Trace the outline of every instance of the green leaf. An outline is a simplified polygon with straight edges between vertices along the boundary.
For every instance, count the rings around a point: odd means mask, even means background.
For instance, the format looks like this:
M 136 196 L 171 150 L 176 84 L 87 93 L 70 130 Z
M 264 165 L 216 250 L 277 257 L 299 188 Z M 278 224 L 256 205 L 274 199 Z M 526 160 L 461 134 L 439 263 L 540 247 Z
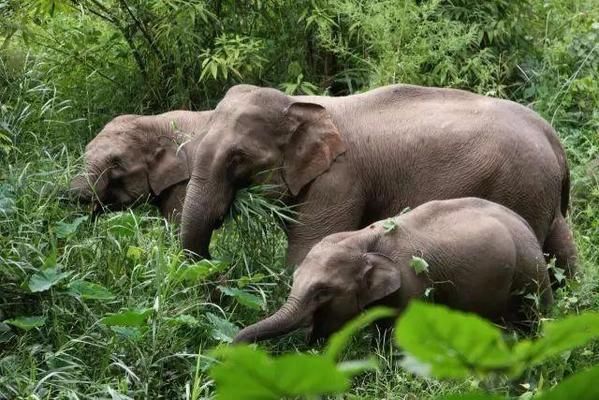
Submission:
M 29 281 L 28 286 L 31 292 L 40 292 L 45 291 L 49 289 L 54 286 L 62 280 L 71 274 L 66 272 L 62 273 L 56 268 L 50 268 L 48 269 L 40 270 L 32 276 Z
M 228 296 L 234 297 L 239 303 L 249 308 L 257 310 L 264 309 L 265 305 L 263 299 L 253 294 L 247 292 L 243 290 L 235 288 L 227 288 L 229 287 L 218 286 L 219 290 L 224 294 Z
M 55 247 L 52 247 L 50 252 L 48 255 L 44 260 L 43 269 L 48 269 L 55 268 L 58 266 L 57 259 L 57 252 Z
M 147 332 L 147 327 L 123 326 L 110 326 L 110 329 L 115 333 L 119 335 L 128 339 L 135 340 L 140 339 L 143 335 L 146 330 Z
M 185 325 L 191 327 L 195 327 L 200 325 L 200 322 L 194 317 L 190 315 L 184 314 L 178 316 L 173 318 L 169 318 L 167 321 L 173 325 Z
M 107 222 L 108 224 L 108 231 L 113 234 L 117 237 L 121 238 L 134 236 L 137 231 L 137 221 L 134 214 L 130 213 L 122 213 L 110 218 Z
M 349 381 L 345 374 L 338 370 L 334 362 L 326 357 L 312 354 L 301 354 L 287 354 L 275 359 L 274 373 L 277 379 L 278 386 L 282 389 L 284 396 L 288 397 L 304 395 L 311 395 L 341 393 L 349 389 Z
M 23 316 L 24 317 L 19 317 L 3 321 L 5 323 L 14 326 L 23 330 L 28 331 L 34 328 L 40 327 L 44 325 L 46 321 L 46 317 L 42 316 L 31 316 L 27 317 Z
M 409 265 L 412 269 L 413 268 L 417 275 L 423 272 L 428 272 L 429 268 L 429 264 L 422 258 L 413 255 Z
M 323 356 L 307 354 L 289 354 L 273 359 L 261 350 L 251 348 L 247 346 L 234 346 L 217 350 L 216 355 L 220 358 L 224 359 L 222 363 L 213 367 L 210 372 L 211 377 L 215 380 L 217 389 L 217 399 L 221 400 L 238 399 L 271 399 L 290 398 L 301 396 L 341 393 L 349 389 L 349 380 L 342 372 L 337 369 L 333 361 Z
M 325 351 L 326 356 L 333 360 L 337 359 L 345 348 L 353 335 L 365 327 L 370 325 L 375 321 L 379 319 L 392 317 L 396 315 L 393 309 L 382 307 L 375 307 L 363 313 L 348 323 L 340 330 L 332 335 L 327 344 Z
M 262 273 L 258 273 L 251 276 L 244 276 L 240 277 L 237 281 L 238 287 L 242 288 L 250 284 L 251 283 L 256 283 L 262 281 L 265 277 L 266 276 Z
M 439 378 L 462 378 L 467 377 L 471 374 L 482 374 L 489 370 L 506 370 L 513 364 L 514 360 L 502 337 L 501 331 L 489 322 L 473 314 L 469 314 L 453 310 L 443 306 L 422 303 L 417 301 L 412 301 L 403 315 L 399 320 L 396 330 L 396 339 L 398 344 L 411 356 L 405 364 L 406 368 L 420 375 L 426 375 L 431 374 Z M 415 358 L 419 363 L 414 363 Z
M 68 294 L 72 296 L 82 298 L 80 299 L 101 300 L 110 300 L 114 298 L 114 295 L 106 288 L 98 284 L 83 280 L 73 280 L 68 286 Z
M 122 311 L 118 313 L 111 313 L 106 315 L 101 321 L 104 325 L 109 326 L 134 327 L 138 327 L 146 324 L 147 320 L 152 313 L 152 308 L 144 308 L 146 309 L 134 310 L 129 309 Z
M 382 226 L 383 226 L 385 233 L 389 233 L 393 231 L 397 228 L 397 224 L 395 220 L 393 218 L 389 218 L 384 221 Z
M 134 246 L 128 246 L 126 254 L 126 258 L 127 258 L 133 261 L 136 261 L 140 260 L 142 255 L 143 255 L 144 250 L 142 248 Z
M 76 218 L 72 223 L 58 222 L 54 227 L 54 232 L 58 238 L 67 238 L 75 234 L 82 222 L 86 221 L 89 218 L 86 216 Z
M 207 313 L 206 316 L 212 326 L 211 336 L 216 340 L 224 342 L 230 343 L 238 332 L 239 328 L 234 324 L 229 321 L 219 317 L 211 313 Z
M 203 281 L 215 274 L 224 270 L 228 265 L 226 262 L 217 260 L 207 260 L 205 259 L 191 265 L 182 267 L 177 271 L 176 278 L 177 281 L 183 281 L 194 282 Z
M 594 367 L 578 373 L 567 378 L 561 382 L 551 390 L 540 395 L 542 396 L 535 398 L 539 400 L 561 400 L 565 399 L 588 400 L 595 400 L 599 398 L 599 385 L 596 383 L 599 382 L 599 366 L 594 366 Z
M 518 358 L 530 365 L 535 365 L 542 362 L 546 359 L 564 352 L 586 344 L 590 341 L 599 337 L 599 313 L 593 313 L 589 312 L 580 315 L 570 316 L 560 320 L 548 322 L 543 326 L 543 337 L 533 342 L 527 341 L 523 341 L 517 344 L 515 348 L 515 352 Z

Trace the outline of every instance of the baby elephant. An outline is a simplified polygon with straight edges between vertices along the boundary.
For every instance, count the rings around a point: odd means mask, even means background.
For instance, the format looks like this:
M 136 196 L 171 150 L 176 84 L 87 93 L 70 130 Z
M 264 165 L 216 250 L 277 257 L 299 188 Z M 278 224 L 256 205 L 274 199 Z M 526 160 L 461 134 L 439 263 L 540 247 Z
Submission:
M 374 304 L 390 306 L 401 312 L 411 299 L 426 296 L 436 302 L 458 309 L 476 313 L 495 322 L 513 325 L 525 324 L 527 316 L 526 294 L 538 294 L 539 303 L 543 309 L 551 305 L 553 298 L 547 269 L 542 251 L 534 234 L 525 220 L 511 210 L 492 202 L 475 197 L 428 202 L 403 215 L 375 223 L 361 230 L 330 235 L 313 247 L 295 273 L 291 293 L 286 303 L 273 315 L 240 331 L 234 342 L 258 341 L 282 335 L 302 327 L 311 327 L 311 341 L 328 337 L 364 309 Z M 415 268 L 414 257 L 423 258 L 428 264 L 428 268 Z

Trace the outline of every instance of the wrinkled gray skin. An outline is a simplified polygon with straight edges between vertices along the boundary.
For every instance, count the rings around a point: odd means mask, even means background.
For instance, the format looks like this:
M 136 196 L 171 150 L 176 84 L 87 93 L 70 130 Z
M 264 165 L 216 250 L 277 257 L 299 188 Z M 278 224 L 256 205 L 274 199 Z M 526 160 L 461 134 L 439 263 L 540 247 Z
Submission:
M 504 205 L 522 215 L 532 227 L 536 237 L 550 256 L 557 256 L 557 264 L 572 275 L 576 253 L 569 227 L 564 219 L 569 199 L 569 173 L 563 149 L 552 127 L 530 109 L 512 102 L 481 96 L 460 90 L 394 85 L 347 97 L 289 96 L 275 89 L 240 84 L 230 89 L 216 108 L 208 133 L 195 148 L 194 164 L 184 205 L 181 233 L 184 248 L 204 257 L 209 257 L 208 248 L 213 230 L 218 227 L 228 210 L 237 190 L 264 177 L 258 172 L 274 170 L 269 182 L 284 184 L 287 204 L 296 205 L 298 223 L 287 226 L 288 248 L 287 261 L 289 265 L 298 265 L 313 245 L 329 234 L 358 229 L 380 219 L 395 215 L 408 206 L 413 208 L 430 200 L 472 196 L 485 198 Z
M 94 139 L 87 145 L 84 158 L 85 164 L 85 172 L 73 178 L 70 189 L 79 201 L 95 203 L 98 211 L 106 209 L 121 209 L 131 205 L 139 200 L 149 200 L 158 206 L 163 216 L 177 222 L 180 218 L 186 188 L 189 177 L 189 161 L 187 146 L 179 147 L 194 136 L 201 137 L 205 134 L 212 111 L 199 112 L 181 111 L 174 111 L 152 116 L 124 115 L 111 120 Z
M 288 300 L 275 314 L 240 331 L 235 338 L 235 342 L 258 341 L 278 336 L 302 327 L 311 327 L 311 340 L 327 338 L 345 323 L 373 304 L 390 306 L 401 312 L 411 299 L 423 297 L 427 288 L 431 288 L 430 295 L 434 301 L 456 309 L 476 313 L 497 323 L 520 326 L 530 322 L 529 318 L 531 302 L 523 298 L 528 293 L 538 294 L 543 310 L 552 305 L 553 297 L 543 253 L 529 225 L 514 212 L 495 203 L 476 198 L 465 198 L 429 202 L 393 219 L 397 227 L 387 232 L 382 220 L 358 231 L 338 233 L 326 237 L 313 248 L 295 272 L 292 289 Z M 413 256 L 424 258 L 429 264 L 428 272 L 417 273 L 410 265 Z

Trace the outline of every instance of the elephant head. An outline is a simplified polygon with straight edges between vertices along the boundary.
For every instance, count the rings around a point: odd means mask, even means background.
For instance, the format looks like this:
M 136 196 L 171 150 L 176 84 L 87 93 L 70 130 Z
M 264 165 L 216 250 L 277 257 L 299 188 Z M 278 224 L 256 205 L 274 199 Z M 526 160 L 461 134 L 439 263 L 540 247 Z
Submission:
M 185 151 L 179 151 L 178 147 L 182 139 L 174 127 L 178 121 L 172 119 L 189 112 L 174 112 L 155 116 L 122 115 L 112 120 L 101 131 L 86 147 L 84 158 L 84 172 L 74 177 L 71 183 L 71 191 L 78 200 L 95 204 L 97 210 L 102 210 L 104 206 L 111 209 L 119 209 L 143 199 L 154 198 L 171 186 L 190 179 Z
M 345 148 L 335 124 L 323 106 L 311 102 L 299 101 L 277 90 L 246 85 L 239 85 L 230 89 L 215 109 L 209 130 L 194 154 L 194 163 L 183 209 L 181 234 L 184 248 L 204 257 L 209 257 L 208 248 L 212 233 L 221 223 L 233 200 L 237 190 L 255 182 L 283 183 L 291 196 L 295 196 L 315 178 L 327 171 L 337 156 L 344 152 Z M 264 173 L 271 170 L 270 176 Z
M 311 341 L 328 337 L 357 315 L 367 306 L 392 294 L 400 289 L 402 279 L 400 270 L 397 265 L 390 257 L 372 250 L 371 244 L 346 232 L 332 235 L 324 239 L 311 250 L 294 274 L 292 287 L 290 295 L 282 307 L 271 316 L 241 330 L 234 339 L 235 342 L 250 342 L 263 340 L 285 334 L 302 327 L 309 327 Z

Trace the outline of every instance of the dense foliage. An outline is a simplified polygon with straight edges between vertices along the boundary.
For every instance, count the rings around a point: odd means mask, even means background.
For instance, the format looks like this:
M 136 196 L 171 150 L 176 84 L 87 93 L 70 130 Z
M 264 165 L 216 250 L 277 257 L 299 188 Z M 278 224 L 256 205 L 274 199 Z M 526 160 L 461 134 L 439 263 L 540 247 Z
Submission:
M 174 109 L 210 109 L 231 85 L 241 82 L 276 87 L 289 93 L 348 94 L 395 82 L 454 87 L 511 99 L 532 107 L 554 125 L 566 147 L 572 171 L 572 203 L 570 214 L 580 255 L 580 276 L 557 294 L 557 303 L 549 319 L 599 309 L 599 10 L 594 0 L 493 0 L 478 2 L 463 0 L 269 0 L 0 0 L 0 329 L 0 398 L 194 398 L 213 397 L 219 374 L 214 357 L 224 357 L 221 372 L 228 367 L 227 350 L 214 354 L 209 349 L 232 338 L 237 330 L 276 308 L 286 294 L 289 276 L 283 267 L 285 240 L 275 220 L 289 217 L 289 211 L 263 201 L 258 188 L 245 191 L 237 199 L 235 210 L 212 244 L 219 261 L 192 264 L 182 255 L 174 227 L 167 225 L 150 206 L 93 219 L 85 208 L 64 202 L 63 192 L 80 163 L 81 149 L 108 120 L 121 113 L 156 113 Z M 591 342 L 571 343 L 546 360 L 519 366 L 519 374 L 483 373 L 462 374 L 459 380 L 444 381 L 416 376 L 406 370 L 390 338 L 362 332 L 342 353 L 345 360 L 366 359 L 371 353 L 379 368 L 353 376 L 351 387 L 339 386 L 353 398 L 427 398 L 482 389 L 504 396 L 558 398 L 548 390 L 566 377 L 599 363 L 599 347 Z M 289 337 L 265 345 L 270 353 L 309 351 L 301 337 Z M 336 373 L 339 368 L 370 368 L 373 364 L 327 363 L 309 353 L 295 356 Z M 564 388 L 581 387 L 579 374 L 563 382 Z M 279 359 L 260 354 L 265 363 L 285 363 Z M 291 394 L 323 393 L 306 391 Z

